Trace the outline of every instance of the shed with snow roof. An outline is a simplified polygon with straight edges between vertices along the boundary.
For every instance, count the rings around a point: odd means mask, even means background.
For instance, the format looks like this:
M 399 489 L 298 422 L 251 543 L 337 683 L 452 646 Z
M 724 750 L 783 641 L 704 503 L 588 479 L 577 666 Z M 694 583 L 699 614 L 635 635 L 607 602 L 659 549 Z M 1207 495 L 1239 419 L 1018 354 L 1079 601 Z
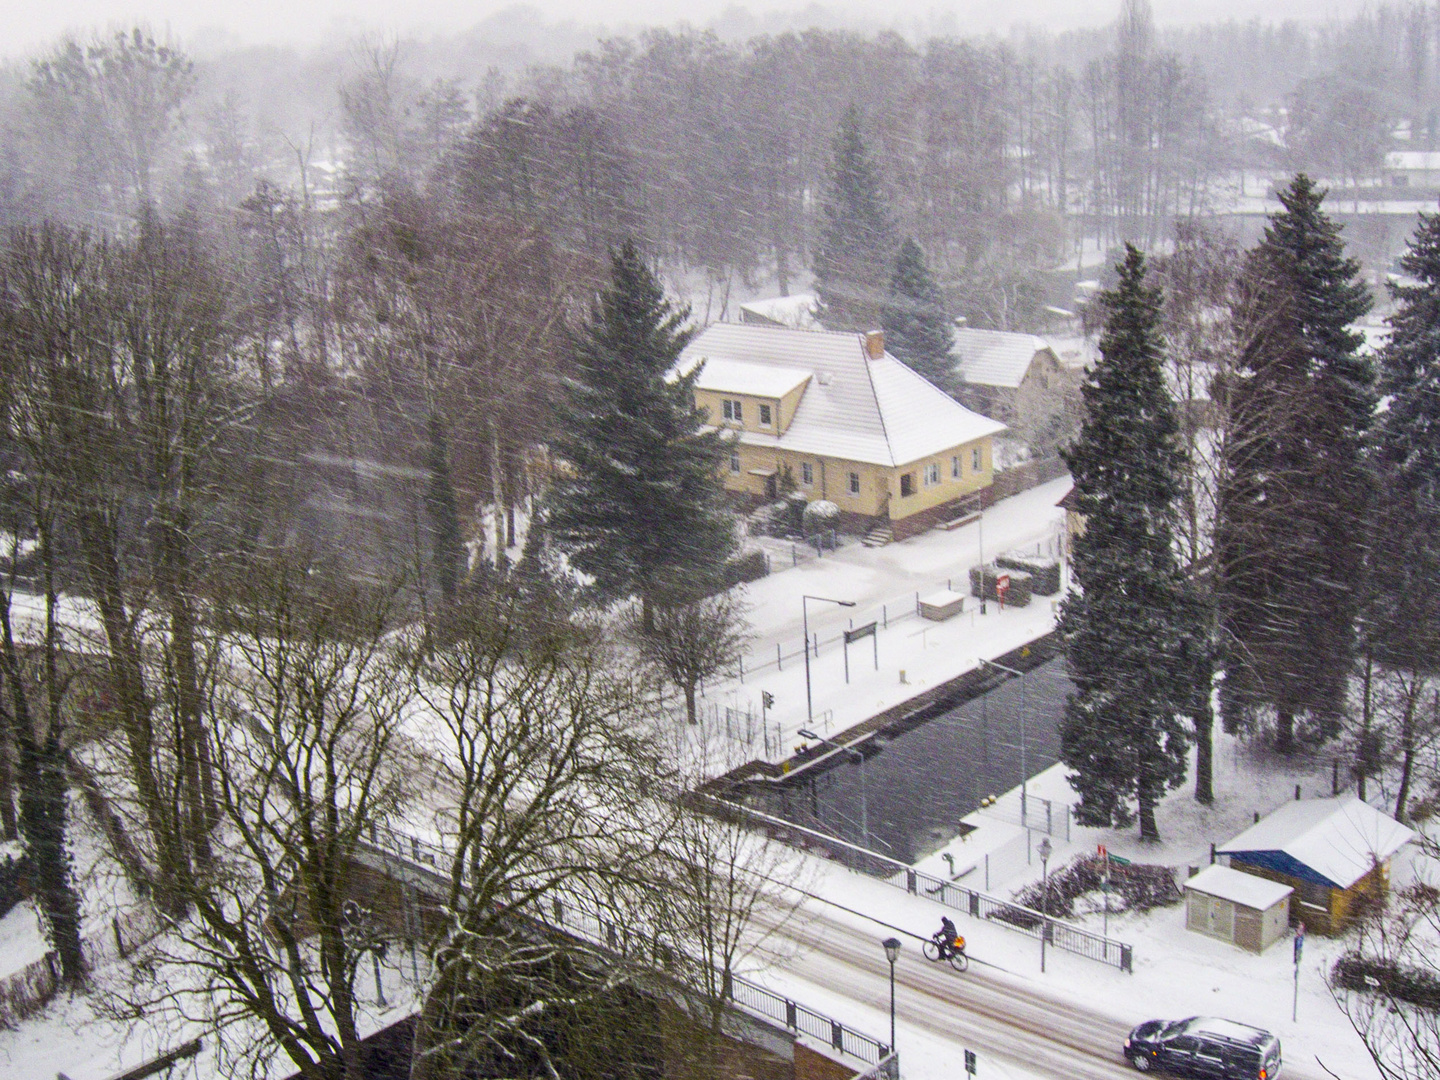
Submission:
M 1285 804 L 1217 850 L 1229 858 L 1230 868 L 1293 887 L 1295 893 L 1290 912 L 1291 921 L 1303 921 L 1307 928 L 1322 934 L 1340 933 L 1355 915 L 1357 907 L 1366 896 L 1383 896 L 1388 889 L 1390 860 L 1413 836 L 1413 831 L 1354 796 L 1296 801 Z
M 1257 953 L 1263 950 L 1286 933 L 1292 887 L 1220 865 L 1210 865 L 1185 882 L 1187 929 L 1228 942 Z

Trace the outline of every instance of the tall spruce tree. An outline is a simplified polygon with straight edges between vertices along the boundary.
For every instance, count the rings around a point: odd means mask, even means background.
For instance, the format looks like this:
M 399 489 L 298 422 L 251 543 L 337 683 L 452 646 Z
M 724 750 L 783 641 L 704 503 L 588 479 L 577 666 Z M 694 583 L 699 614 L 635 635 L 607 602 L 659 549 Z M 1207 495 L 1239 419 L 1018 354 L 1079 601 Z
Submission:
M 1398 308 L 1390 318 L 1391 334 L 1379 357 L 1379 391 L 1388 402 L 1376 425 L 1373 454 L 1377 488 L 1369 548 L 1372 565 L 1368 580 L 1370 599 L 1366 631 L 1368 647 L 1384 665 L 1407 676 L 1401 680 L 1406 692 L 1394 745 L 1402 767 L 1396 793 L 1396 816 L 1404 819 L 1422 737 L 1419 698 L 1427 680 L 1440 672 L 1440 216 L 1422 214 L 1420 224 L 1399 264 L 1416 284 L 1389 286 Z
M 847 111 L 832 142 L 832 158 L 822 195 L 820 243 L 813 261 L 822 320 L 830 330 L 872 330 L 880 326 L 880 315 L 887 293 L 889 270 L 897 245 L 896 230 L 885 208 L 878 172 L 867 151 L 861 135 L 861 115 L 853 104 Z
M 1320 741 L 1338 733 L 1355 649 L 1355 622 L 1360 603 L 1369 488 L 1363 454 L 1375 402 L 1372 365 L 1358 350 L 1363 338 L 1349 327 L 1371 307 L 1356 261 L 1345 257 L 1339 227 L 1320 210 L 1325 194 L 1301 173 L 1279 196 L 1284 209 L 1273 216 L 1260 244 L 1248 254 L 1243 290 L 1248 296 L 1235 375 L 1224 393 L 1231 435 L 1228 461 L 1217 499 L 1217 595 L 1226 654 L 1221 700 L 1227 730 L 1255 725 L 1267 707 L 1274 710 L 1276 748 L 1289 753 L 1299 736 Z
M 950 351 L 954 340 L 953 327 L 947 315 L 941 290 L 926 265 L 922 250 L 913 239 L 907 238 L 897 255 L 888 300 L 880 315 L 887 349 L 903 362 L 940 388 L 949 390 L 953 379 Z
M 639 595 L 648 621 L 654 605 L 676 597 L 693 597 L 702 585 L 714 581 L 735 545 L 733 517 L 725 503 L 720 473 L 728 445 L 693 402 L 696 371 L 666 379 L 693 332 L 685 326 L 690 310 L 673 306 L 632 241 L 611 255 L 611 282 L 594 304 L 586 326 L 572 338 L 572 368 L 553 445 L 564 464 L 553 484 L 546 505 L 546 533 L 574 567 L 593 578 L 596 595 L 603 600 Z
M 1076 818 L 1087 825 L 1128 826 L 1138 812 L 1142 839 L 1158 839 L 1155 809 L 1165 792 L 1184 781 L 1191 730 L 1187 720 L 1208 697 L 1210 662 L 1204 607 L 1177 561 L 1173 534 L 1184 464 L 1174 404 L 1162 375 L 1159 291 L 1147 287 L 1143 254 L 1128 243 L 1117 286 L 1101 296 L 1107 321 L 1100 342 L 1101 356 L 1082 389 L 1088 415 L 1076 440 L 1065 453 L 1087 528 L 1073 543 L 1073 575 L 1080 588 L 1064 600 L 1059 627 L 1074 688 L 1067 701 L 1061 729 L 1063 761 L 1072 769 L 1071 784 L 1081 797 Z

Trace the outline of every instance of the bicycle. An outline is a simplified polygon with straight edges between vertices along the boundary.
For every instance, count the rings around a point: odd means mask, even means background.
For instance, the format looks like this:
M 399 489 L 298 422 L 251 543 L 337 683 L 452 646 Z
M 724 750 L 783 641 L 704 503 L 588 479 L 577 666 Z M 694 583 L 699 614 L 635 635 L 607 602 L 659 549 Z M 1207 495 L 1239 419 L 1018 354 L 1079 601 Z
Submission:
M 968 969 L 968 957 L 965 951 L 965 939 L 957 935 L 953 943 L 944 943 L 938 933 L 925 942 L 922 948 L 926 960 L 939 963 L 947 959 L 954 970 L 962 972 Z

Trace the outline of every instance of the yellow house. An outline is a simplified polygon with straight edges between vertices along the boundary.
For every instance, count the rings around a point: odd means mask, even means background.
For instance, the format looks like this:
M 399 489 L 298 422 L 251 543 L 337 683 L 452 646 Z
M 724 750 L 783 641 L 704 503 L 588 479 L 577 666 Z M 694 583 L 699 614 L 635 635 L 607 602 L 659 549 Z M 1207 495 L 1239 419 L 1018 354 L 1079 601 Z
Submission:
M 811 501 L 825 499 L 839 506 L 844 527 L 857 531 L 887 523 L 898 540 L 989 504 L 993 476 L 991 441 L 1006 425 L 968 410 L 884 350 L 883 334 L 802 331 L 764 325 L 712 324 L 684 350 L 676 367 L 685 373 L 704 363 L 696 383 L 696 401 L 715 424 L 736 433 L 725 477 L 726 489 L 750 506 L 775 499 L 790 482 Z

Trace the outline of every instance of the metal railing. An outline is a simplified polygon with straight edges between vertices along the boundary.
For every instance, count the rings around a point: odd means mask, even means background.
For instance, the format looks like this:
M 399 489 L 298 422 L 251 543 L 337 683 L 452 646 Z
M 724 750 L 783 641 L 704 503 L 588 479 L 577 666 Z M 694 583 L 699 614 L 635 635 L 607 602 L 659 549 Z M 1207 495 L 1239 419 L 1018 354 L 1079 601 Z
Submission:
M 980 919 L 989 920 L 1038 940 L 1043 936 L 1050 946 L 1112 966 L 1128 973 L 1133 972 L 1133 950 L 1132 946 L 1022 905 L 994 897 L 988 894 L 913 870 L 906 870 L 905 887 L 911 893 L 924 896 Z
M 726 999 L 763 1017 L 781 1022 L 794 1032 L 820 1039 L 836 1050 L 873 1066 L 884 1067 L 890 1062 L 886 1076 L 898 1080 L 898 1055 L 886 1044 L 835 1019 L 796 1002 L 735 974 L 725 978 Z M 576 936 L 622 956 L 639 955 L 663 969 L 669 965 L 669 947 L 658 934 L 638 925 L 622 926 L 574 893 L 548 898 L 548 904 L 537 904 L 529 915 L 538 922 Z M 372 846 L 428 875 L 443 876 L 448 872 L 447 855 L 443 846 L 388 827 L 371 824 L 369 832 Z
M 875 1066 L 895 1056 L 885 1044 L 838 1021 L 738 976 L 732 979 L 732 1000 L 737 1004 L 761 1016 L 784 1023 L 787 1028 L 820 1040 L 835 1050 Z
M 1044 931 L 1048 945 L 1133 973 L 1133 946 L 1019 904 L 994 897 L 985 892 L 922 873 L 899 860 L 775 816 L 709 795 L 701 799 L 724 804 L 725 811 L 745 817 L 774 837 L 787 842 L 794 833 L 819 843 L 819 850 L 834 858 L 837 851 L 852 857 L 838 860 L 910 893 L 930 899 L 976 918 L 981 918 L 1038 940 Z

